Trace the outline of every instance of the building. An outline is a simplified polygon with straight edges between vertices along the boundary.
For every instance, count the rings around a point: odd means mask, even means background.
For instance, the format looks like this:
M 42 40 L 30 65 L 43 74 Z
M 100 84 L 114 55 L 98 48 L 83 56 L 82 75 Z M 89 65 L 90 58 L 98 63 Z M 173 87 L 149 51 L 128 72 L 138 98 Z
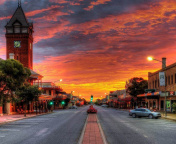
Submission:
M 42 80 L 43 76 L 33 71 L 33 32 L 34 34 L 33 27 L 33 23 L 29 23 L 22 8 L 21 3 L 19 0 L 18 5 L 18 6 L 16 10 L 11 18 L 7 23 L 5 27 L 6 31 L 5 38 L 6 36 L 6 59 L 14 59 L 20 61 L 23 65 L 25 67 L 29 68 L 31 71 L 31 75 L 29 79 L 28 80 L 32 85 L 34 81 L 42 82 Z M 5 103 L 3 106 L 3 113 L 5 113 L 9 114 L 13 112 L 17 112 L 17 107 L 23 107 L 23 105 L 22 103 L 18 103 L 12 102 L 10 103 Z M 33 107 L 31 102 L 28 107 Z
M 175 102 L 176 102 L 176 63 L 174 63 L 166 67 L 166 58 L 162 58 L 162 67 L 161 69 L 157 71 L 152 73 L 150 71 L 148 74 L 148 93 L 137 95 L 138 99 L 142 101 L 140 102 L 143 102 L 142 106 L 144 106 L 144 103 L 147 108 L 152 109 L 165 110 L 165 93 L 167 97 L 166 105 L 167 103 L 167 111 L 172 111 L 172 109 L 171 105 Z M 166 86 L 160 86 L 159 76 L 159 72 L 165 72 L 165 82 Z M 165 92 L 166 89 L 166 94 Z

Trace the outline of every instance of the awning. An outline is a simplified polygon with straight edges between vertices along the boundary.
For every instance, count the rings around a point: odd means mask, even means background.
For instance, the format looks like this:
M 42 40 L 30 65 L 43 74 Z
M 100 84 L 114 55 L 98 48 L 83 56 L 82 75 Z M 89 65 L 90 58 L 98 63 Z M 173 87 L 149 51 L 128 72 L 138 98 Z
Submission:
M 154 96 L 158 96 L 162 93 L 160 92 L 155 92 L 151 93 L 146 93 L 138 95 L 136 96 L 139 97 L 147 97 Z

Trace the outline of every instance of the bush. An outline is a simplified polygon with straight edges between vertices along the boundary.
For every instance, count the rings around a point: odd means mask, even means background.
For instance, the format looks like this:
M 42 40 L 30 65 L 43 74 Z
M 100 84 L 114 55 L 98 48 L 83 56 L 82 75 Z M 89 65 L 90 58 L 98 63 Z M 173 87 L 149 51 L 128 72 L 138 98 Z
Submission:
M 176 103 L 173 103 L 172 106 L 174 114 L 175 112 L 176 114 Z

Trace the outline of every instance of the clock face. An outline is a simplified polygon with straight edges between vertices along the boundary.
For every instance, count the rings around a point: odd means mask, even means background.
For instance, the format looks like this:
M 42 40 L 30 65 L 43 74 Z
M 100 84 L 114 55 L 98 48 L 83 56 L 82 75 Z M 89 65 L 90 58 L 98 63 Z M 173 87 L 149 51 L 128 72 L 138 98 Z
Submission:
M 21 41 L 14 41 L 14 48 L 20 48 L 21 46 Z

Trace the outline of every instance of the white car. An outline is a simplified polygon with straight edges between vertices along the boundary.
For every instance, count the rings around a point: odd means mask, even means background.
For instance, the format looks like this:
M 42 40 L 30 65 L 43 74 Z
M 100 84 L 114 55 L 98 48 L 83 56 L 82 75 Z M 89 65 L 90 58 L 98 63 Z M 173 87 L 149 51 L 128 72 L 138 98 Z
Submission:
M 74 106 L 69 107 L 69 109 L 77 109 L 77 106 L 74 105 Z
M 105 107 L 106 107 L 107 109 L 108 105 L 104 104 L 100 106 Z

